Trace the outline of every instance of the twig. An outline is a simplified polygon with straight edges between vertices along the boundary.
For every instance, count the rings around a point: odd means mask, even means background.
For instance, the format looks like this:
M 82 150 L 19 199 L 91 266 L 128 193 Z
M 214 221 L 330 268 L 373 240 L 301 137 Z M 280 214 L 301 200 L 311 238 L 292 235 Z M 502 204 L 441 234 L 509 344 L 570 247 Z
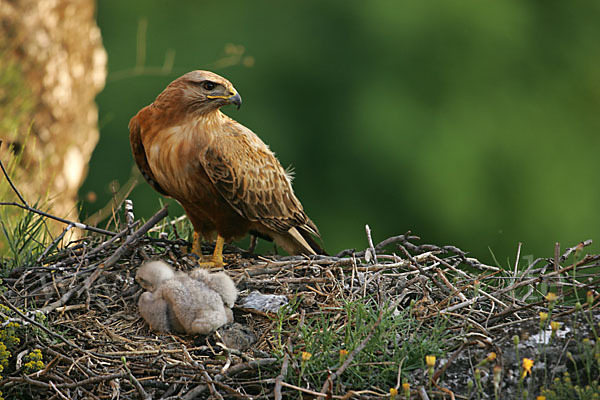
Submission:
M 206 369 L 203 364 L 197 363 L 198 367 L 201 371 L 201 373 L 206 383 L 207 384 L 212 396 L 216 397 L 219 400 L 223 400 L 223 396 L 216 390 L 214 381 L 210 376 L 206 370 Z
M 365 225 L 365 226 L 369 247 L 368 249 L 370 253 L 371 253 L 369 258 L 367 255 L 369 253 L 365 253 L 365 257 L 367 262 L 370 263 L 368 262 L 374 261 L 374 265 L 378 263 L 376 251 L 373 242 L 371 234 L 371 230 L 368 224 Z
M 4 165 L 0 159 L 0 167 L 9 184 L 21 201 L 25 206 L 29 207 L 28 204 L 24 198 L 13 183 Z M 0 148 L 3 142 L 0 138 Z
M 108 381 L 116 379 L 124 378 L 128 377 L 128 373 L 112 373 L 114 374 L 102 375 L 96 376 L 91 378 L 71 383 L 67 383 L 55 384 L 55 387 L 60 388 L 75 388 L 90 384 L 95 384 L 104 381 Z M 21 378 L 9 378 L 10 380 L 17 381 L 21 381 L 21 379 L 28 383 L 41 387 L 46 388 L 50 388 L 50 385 L 44 382 L 38 381 L 31 378 L 25 375 Z
M 518 245 L 516 257 L 515 262 L 513 275 L 515 278 L 517 277 L 518 267 L 520 256 L 522 244 L 522 242 L 519 242 Z M 516 295 L 514 289 L 512 292 L 512 303 L 514 307 L 516 304 Z
M 140 383 L 135 377 L 127 365 L 124 356 L 122 359 L 124 367 L 130 380 L 138 392 L 140 396 L 140 398 L 147 400 L 152 400 L 152 396 L 146 393 Z
M 102 271 L 107 269 L 113 265 L 128 251 L 130 247 L 154 225 L 168 214 L 167 207 L 169 206 L 165 206 L 160 210 L 135 232 L 127 237 L 125 241 L 105 262 L 97 266 L 97 268 L 92 275 L 87 278 L 83 284 L 71 289 L 67 292 L 58 300 L 41 309 L 42 312 L 47 313 L 63 305 L 76 293 L 81 294 L 84 290 L 89 289 L 94 281 L 95 281 Z
M 231 377 L 236 375 L 247 370 L 266 367 L 271 365 L 277 362 L 277 358 L 264 358 L 266 359 L 253 360 L 248 362 L 235 365 L 228 370 L 225 374 L 220 374 L 216 375 L 213 379 L 214 383 L 219 382 L 227 376 Z M 207 390 L 208 386 L 205 384 L 201 384 L 188 391 L 185 395 L 181 397 L 181 400 L 190 400 L 195 399 Z
M 421 399 L 422 400 L 429 400 L 429 396 L 427 394 L 424 386 L 420 386 L 418 389 L 418 393 Z
M 531 284 L 540 282 L 553 276 L 555 276 L 571 270 L 585 263 L 589 260 L 585 259 L 577 263 L 552 272 L 545 275 L 529 279 L 525 281 L 517 282 L 507 287 L 498 290 L 492 293 L 492 296 L 498 296 L 514 289 Z
M 24 198 L 20 193 L 12 181 L 2 161 L 0 159 L 0 167 L 10 186 L 18 197 L 22 204 L 14 202 L 0 202 L 0 205 L 16 206 L 31 212 L 36 213 L 45 217 L 50 218 L 69 225 L 82 229 L 97 233 L 114 236 L 117 233 L 84 224 L 79 222 L 76 222 L 52 215 L 32 207 L 28 204 Z M 2 140 L 0 140 L 0 147 L 2 143 Z
M 167 227 L 168 226 L 173 226 L 187 218 L 186 214 L 180 216 L 175 219 L 156 226 L 150 229 L 149 232 L 155 232 L 160 231 Z
M 379 243 L 374 247 L 378 251 L 383 250 L 383 248 L 391 244 L 393 244 L 399 242 L 404 242 L 408 240 L 417 240 L 421 239 L 417 236 L 413 235 L 411 237 L 411 231 L 409 231 L 405 233 L 406 234 L 391 237 L 384 240 Z
M 581 242 L 577 245 L 567 249 L 563 255 L 561 255 L 559 260 L 561 263 L 565 261 L 570 255 L 578 249 L 581 248 L 588 246 L 592 244 L 592 241 L 593 240 L 589 239 Z
M 221 380 L 224 375 L 230 376 L 234 376 L 244 371 L 253 369 L 266 367 L 271 365 L 277 362 L 277 358 L 264 358 L 262 359 L 254 360 L 244 363 L 237 364 L 233 366 L 228 370 L 226 374 L 222 375 L 220 374 L 215 376 L 214 380 Z
M 115 264 L 129 249 L 134 243 L 146 233 L 149 229 L 155 225 L 161 220 L 168 215 L 168 205 L 166 205 L 162 208 L 135 232 L 129 236 L 128 236 L 123 245 L 118 248 L 112 256 L 104 262 L 105 269 Z
M 329 397 L 326 393 L 313 391 L 314 390 L 307 389 L 294 385 L 285 382 L 281 382 L 281 385 L 287 387 L 309 394 L 313 396 L 317 396 L 317 398 L 325 397 Z M 332 396 L 332 397 L 337 399 L 341 398 L 341 396 Z
M 42 253 L 36 260 L 36 264 L 40 263 L 49 252 L 56 246 L 58 242 L 60 242 L 67 232 L 75 226 L 72 224 L 68 224 L 59 236 L 55 239 L 52 242 Z
M 65 400 L 69 400 L 56 386 L 51 380 L 49 383 L 52 389 L 54 389 L 57 394 L 60 398 Z
M 32 207 L 14 202 L 0 202 L 0 206 L 1 205 L 15 206 L 26 210 L 43 216 L 66 224 L 71 224 L 75 227 L 93 232 L 113 236 L 117 234 L 114 232 L 91 226 L 87 225 L 83 223 L 72 221 L 53 215 Z

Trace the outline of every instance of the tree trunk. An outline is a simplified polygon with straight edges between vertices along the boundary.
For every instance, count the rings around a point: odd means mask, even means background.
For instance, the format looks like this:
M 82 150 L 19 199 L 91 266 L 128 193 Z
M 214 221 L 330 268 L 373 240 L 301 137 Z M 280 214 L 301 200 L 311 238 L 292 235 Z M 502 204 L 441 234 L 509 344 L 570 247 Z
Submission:
M 107 55 L 102 45 L 100 30 L 95 22 L 95 0 L 1 0 L 0 5 L 0 138 L 5 143 L 0 150 L 0 156 L 5 164 L 13 163 L 14 167 L 11 174 L 16 185 L 30 205 L 41 201 L 40 207 L 57 216 L 77 220 L 77 192 L 87 172 L 87 165 L 99 137 L 97 108 L 94 99 L 105 83 Z M 10 198 L 6 183 L 2 177 L 0 194 L 5 202 Z M 50 230 L 55 234 L 63 229 L 65 225 L 49 221 Z

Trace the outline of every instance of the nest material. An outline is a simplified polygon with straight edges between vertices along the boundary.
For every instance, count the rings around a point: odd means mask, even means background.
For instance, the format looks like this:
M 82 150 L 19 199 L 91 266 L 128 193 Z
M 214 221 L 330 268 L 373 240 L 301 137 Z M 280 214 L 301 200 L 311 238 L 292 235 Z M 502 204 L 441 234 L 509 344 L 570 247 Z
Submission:
M 145 234 L 165 215 L 158 215 L 135 231 L 128 227 L 110 240 L 84 239 L 40 261 L 40 266 L 14 270 L 3 280 L 7 289 L 1 297 L 2 303 L 12 309 L 18 320 L 34 327 L 20 345 L 24 352 L 38 347 L 43 350 L 46 365 L 43 370 L 27 375 L 18 364 L 10 374 L 6 369 L 1 384 L 4 395 L 19 386 L 30 398 L 207 398 L 282 398 L 282 393 L 302 391 L 306 394 L 331 393 L 326 381 L 322 388 L 301 388 L 285 382 L 290 353 L 281 360 L 273 355 L 274 319 L 265 313 L 234 307 L 235 320 L 255 332 L 259 341 L 249 349 L 237 350 L 226 347 L 218 334 L 209 337 L 161 334 L 151 332 L 137 312 L 137 300 L 142 290 L 134 281 L 135 269 L 146 260 L 160 258 L 188 271 L 195 267 L 195 259 L 187 253 L 187 242 L 148 238 Z M 481 263 L 454 246 L 418 245 L 418 237 L 407 234 L 390 238 L 374 246 L 367 229 L 370 246 L 364 251 L 345 251 L 335 256 L 297 257 L 263 257 L 250 255 L 235 249 L 226 256 L 226 271 L 236 283 L 243 296 L 255 291 L 301 297 L 302 316 L 311 312 L 330 313 L 332 320 L 338 317 L 341 302 L 372 297 L 401 309 L 412 303 L 413 314 L 425 324 L 432 324 L 435 317 L 445 315 L 454 334 L 456 351 L 436 374 L 436 380 L 466 347 L 483 346 L 486 351 L 497 351 L 496 340 L 509 328 L 535 319 L 545 301 L 532 302 L 527 299 L 537 293 L 537 284 L 558 282 L 564 290 L 586 286 L 565 278 L 568 271 L 577 267 L 579 271 L 598 266 L 600 256 L 589 256 L 565 266 L 565 261 L 574 251 L 591 243 L 585 242 L 552 259 L 536 259 L 525 272 L 512 276 L 499 268 Z M 387 393 L 372 388 L 361 393 L 348 391 L 349 397 L 377 398 Z M 35 318 L 35 309 L 48 317 L 44 323 Z M 329 377 L 331 381 L 343 373 L 343 365 Z M 574 308 L 557 309 L 559 315 L 572 313 Z M 525 294 L 515 297 L 518 288 L 530 288 Z M 350 360 L 360 348 L 349 355 Z

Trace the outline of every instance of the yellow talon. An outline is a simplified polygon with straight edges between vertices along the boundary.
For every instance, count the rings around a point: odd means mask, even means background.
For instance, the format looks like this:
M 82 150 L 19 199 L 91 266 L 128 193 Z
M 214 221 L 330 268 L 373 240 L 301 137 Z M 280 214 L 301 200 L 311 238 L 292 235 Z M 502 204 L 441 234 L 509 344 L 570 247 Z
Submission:
M 215 244 L 215 248 L 213 253 L 210 257 L 209 261 L 202 261 L 198 263 L 200 267 L 207 268 L 222 268 L 225 264 L 223 260 L 223 247 L 225 242 L 223 237 L 221 235 L 217 235 L 217 239 Z M 200 257 L 200 259 L 206 259 L 208 256 L 203 256 L 201 250 L 201 245 L 200 236 L 196 231 L 194 234 L 194 241 L 192 247 L 192 252 Z

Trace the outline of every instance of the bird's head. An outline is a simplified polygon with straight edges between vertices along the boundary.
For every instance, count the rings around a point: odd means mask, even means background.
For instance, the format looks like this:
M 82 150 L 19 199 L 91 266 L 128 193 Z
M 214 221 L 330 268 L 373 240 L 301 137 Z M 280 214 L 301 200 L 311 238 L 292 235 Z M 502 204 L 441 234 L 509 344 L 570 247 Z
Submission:
M 216 74 L 209 71 L 196 70 L 188 73 L 178 78 L 169 85 L 157 100 L 158 101 L 163 94 L 168 96 L 168 101 L 172 102 L 175 100 L 187 110 L 204 114 L 214 111 L 227 104 L 233 104 L 240 107 L 242 102 L 241 97 L 231 83 L 226 79 Z
M 170 266 L 162 261 L 151 261 L 138 268 L 136 275 L 136 281 L 147 291 L 154 292 L 160 284 L 164 281 L 174 278 L 175 273 Z

